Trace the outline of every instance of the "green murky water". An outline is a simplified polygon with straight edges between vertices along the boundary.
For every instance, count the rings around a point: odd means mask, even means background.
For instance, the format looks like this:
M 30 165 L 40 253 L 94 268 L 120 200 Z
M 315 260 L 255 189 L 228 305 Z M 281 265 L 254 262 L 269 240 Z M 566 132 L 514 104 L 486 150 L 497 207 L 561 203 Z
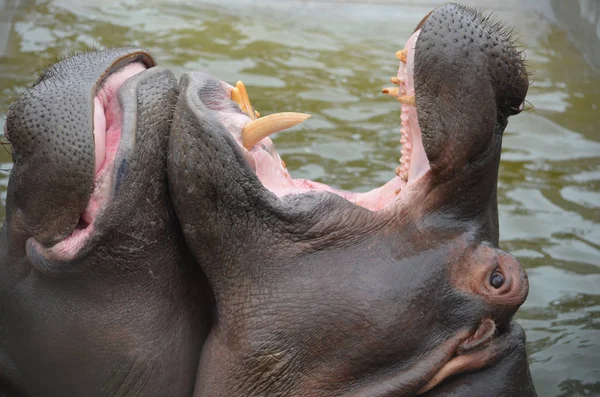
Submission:
M 51 2 L 22 2 L 11 20 L 5 55 L 0 57 L 0 113 L 4 113 L 10 101 L 34 79 L 35 73 L 58 56 L 95 46 L 143 45 L 151 50 L 160 64 L 172 68 L 177 75 L 189 70 L 204 70 L 232 83 L 240 79 L 246 83 L 254 106 L 264 115 L 279 111 L 302 111 L 314 115 L 304 126 L 275 135 L 277 147 L 295 176 L 314 179 L 346 189 L 367 190 L 390 180 L 399 154 L 399 104 L 379 94 L 398 66 L 394 54 L 432 5 L 375 5 L 281 1 L 261 2 L 245 1 L 197 4 L 150 1 L 105 2 L 67 0 Z M 517 316 L 527 332 L 532 374 L 540 396 L 581 396 L 600 395 L 600 116 L 600 77 L 569 42 L 566 34 L 534 13 L 502 9 L 499 17 L 515 25 L 527 52 L 530 68 L 536 74 L 528 98 L 535 108 L 511 120 L 506 134 L 500 178 L 499 200 L 502 246 L 517 256 L 528 269 L 531 285 L 529 298 Z M 0 149 L 0 168 L 10 169 L 11 154 Z M 8 173 L 0 181 L 5 191 Z

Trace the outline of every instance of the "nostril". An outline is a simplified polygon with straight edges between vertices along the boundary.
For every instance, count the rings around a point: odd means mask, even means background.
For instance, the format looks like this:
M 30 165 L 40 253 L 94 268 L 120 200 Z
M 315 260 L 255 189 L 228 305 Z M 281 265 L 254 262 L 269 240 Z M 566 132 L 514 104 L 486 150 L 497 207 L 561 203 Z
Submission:
M 504 283 L 504 276 L 500 273 L 496 271 L 490 277 L 490 284 L 496 289 L 497 289 L 501 288 Z

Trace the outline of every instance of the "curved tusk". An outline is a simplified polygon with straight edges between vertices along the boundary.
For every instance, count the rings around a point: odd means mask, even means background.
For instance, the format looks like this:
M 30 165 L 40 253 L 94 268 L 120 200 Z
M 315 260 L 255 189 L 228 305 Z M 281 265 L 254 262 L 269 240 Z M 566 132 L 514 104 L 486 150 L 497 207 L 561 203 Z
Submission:
M 301 123 L 311 116 L 308 114 L 289 112 L 283 112 L 262 117 L 245 125 L 242 131 L 242 139 L 244 147 L 249 150 L 257 143 L 264 138 L 272 134 L 292 127 Z
M 408 50 L 409 49 L 405 48 L 404 49 L 397 52 L 396 53 L 396 57 L 401 61 L 405 63 L 407 62 L 407 56 Z
M 241 108 L 252 120 L 256 119 L 255 113 L 253 108 L 250 102 L 248 94 L 245 86 L 242 81 L 238 81 L 235 88 L 239 91 L 241 99 Z
M 241 94 L 238 88 L 234 87 L 231 92 L 231 99 L 238 104 L 238 105 L 243 112 L 242 104 L 243 102 L 241 96 Z

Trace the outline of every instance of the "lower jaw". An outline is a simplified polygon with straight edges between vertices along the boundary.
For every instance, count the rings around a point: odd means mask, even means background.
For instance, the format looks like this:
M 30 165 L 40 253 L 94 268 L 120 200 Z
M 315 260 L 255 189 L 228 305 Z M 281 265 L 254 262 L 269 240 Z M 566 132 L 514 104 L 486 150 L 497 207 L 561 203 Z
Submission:
M 248 151 L 240 144 L 240 148 L 244 153 L 246 158 L 264 187 L 280 198 L 287 195 L 297 195 L 312 192 L 329 192 L 340 196 L 352 203 L 372 211 L 379 211 L 393 204 L 400 199 L 409 186 L 414 185 L 430 169 L 424 151 L 421 157 L 426 165 L 420 168 L 412 165 L 418 162 L 410 160 L 415 150 L 423 150 L 421 145 L 416 145 L 415 149 L 409 149 L 414 137 L 404 138 L 406 147 L 401 151 L 404 159 L 404 170 L 397 169 L 395 176 L 385 184 L 368 192 L 363 193 L 341 190 L 322 183 L 304 179 L 296 179 L 292 178 L 281 159 L 275 150 L 263 150 L 265 146 L 270 148 L 274 146 L 270 138 L 265 138 Z M 235 140 L 237 135 L 235 131 L 230 131 Z M 403 131 L 403 135 L 410 135 L 411 131 Z
M 117 153 L 116 149 L 107 151 L 107 156 L 102 166 L 96 174 L 94 185 L 94 189 L 90 197 L 87 207 L 81 215 L 78 223 L 72 233 L 56 244 L 51 247 L 46 247 L 41 244 L 33 237 L 29 238 L 27 244 L 28 248 L 37 251 L 31 253 L 35 256 L 37 254 L 42 256 L 48 260 L 55 262 L 72 261 L 83 253 L 84 249 L 89 243 L 97 232 L 97 222 L 113 197 L 114 183 L 116 179 L 115 164 L 115 160 Z M 115 132 L 120 140 L 120 130 Z

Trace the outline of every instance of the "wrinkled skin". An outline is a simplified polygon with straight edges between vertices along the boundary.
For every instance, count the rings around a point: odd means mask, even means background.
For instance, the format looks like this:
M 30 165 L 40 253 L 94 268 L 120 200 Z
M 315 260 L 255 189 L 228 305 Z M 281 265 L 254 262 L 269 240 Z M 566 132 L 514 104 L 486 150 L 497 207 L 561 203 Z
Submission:
M 7 217 L 0 236 L 0 396 L 192 396 L 201 347 L 210 325 L 210 296 L 205 279 L 186 248 L 169 198 L 165 167 L 171 112 L 177 97 L 177 83 L 171 72 L 158 67 L 146 52 L 135 49 L 117 49 L 75 55 L 48 68 L 30 90 L 10 106 L 5 131 L 13 146 L 14 165 L 7 192 Z
M 295 194 L 280 194 L 267 188 L 259 173 L 261 155 L 274 156 L 268 137 L 249 151 L 239 145 L 240 128 L 250 121 L 230 98 L 232 86 L 200 72 L 183 75 L 172 127 L 168 167 L 172 197 L 188 245 L 207 276 L 216 297 L 216 323 L 205 344 L 200 363 L 195 396 L 416 396 L 535 396 L 524 351 L 525 335 L 512 318 L 528 294 L 527 277 L 518 261 L 498 248 L 498 222 L 496 190 L 502 137 L 509 116 L 519 113 L 529 85 L 521 57 L 498 27 L 471 9 L 449 4 L 433 11 L 417 28 L 419 37 L 409 56 L 416 100 L 416 113 L 411 122 L 418 123 L 427 164 L 420 175 L 410 178 L 397 197 L 378 210 L 370 210 L 346 199 L 350 194 L 312 189 Z

